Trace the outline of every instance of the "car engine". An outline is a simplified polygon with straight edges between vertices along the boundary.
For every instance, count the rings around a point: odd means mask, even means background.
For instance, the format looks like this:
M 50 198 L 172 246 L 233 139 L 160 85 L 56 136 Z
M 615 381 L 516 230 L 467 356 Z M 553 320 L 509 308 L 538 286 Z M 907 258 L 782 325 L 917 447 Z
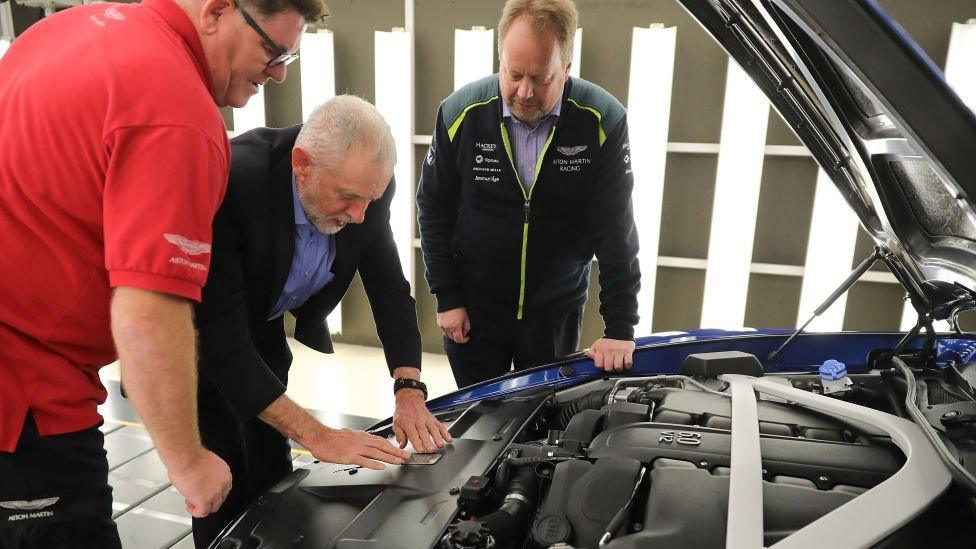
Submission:
M 450 526 L 441 541 L 441 547 L 604 547 L 610 549 L 725 547 L 729 503 L 732 437 L 731 400 L 723 391 L 728 385 L 715 376 L 666 375 L 624 381 L 551 405 L 536 426 L 547 429 L 546 437 L 511 444 L 491 476 L 472 477 L 461 490 L 459 520 Z M 905 464 L 905 456 L 886 433 L 874 426 L 809 409 L 783 399 L 762 396 L 757 403 L 762 468 L 763 546 L 775 544 L 891 477 Z M 843 392 L 831 396 L 889 412 L 897 403 L 897 391 L 890 377 L 878 374 L 855 376 Z M 891 535 L 883 546 L 897 547 L 933 539 L 926 531 L 937 512 L 933 511 Z M 816 375 L 783 375 L 768 378 L 798 389 L 822 395 L 825 383 Z M 965 399 L 937 380 L 928 380 L 930 393 L 944 400 Z
M 808 372 L 765 375 L 754 355 L 731 351 L 688 355 L 678 373 L 643 377 L 609 376 L 562 388 L 542 386 L 442 409 L 437 416 L 448 425 L 455 441 L 423 464 L 392 466 L 380 471 L 329 463 L 307 463 L 264 494 L 226 531 L 216 547 L 226 549 L 271 547 L 361 549 L 439 547 L 445 549 L 607 548 L 614 549 L 723 548 L 740 524 L 752 523 L 755 543 L 734 543 L 735 548 L 758 545 L 863 547 L 970 546 L 976 537 L 976 507 L 971 493 L 954 483 L 915 423 L 906 420 L 906 379 L 879 361 L 847 377 Z M 976 401 L 951 370 L 922 367 L 923 356 L 914 363 L 919 406 L 965 467 L 976 462 Z M 735 388 L 751 384 L 746 399 L 755 415 L 742 419 Z M 372 431 L 389 436 L 389 420 Z M 756 451 L 742 458 L 743 440 Z M 755 472 L 743 485 L 742 469 Z M 906 444 L 905 432 L 916 436 Z

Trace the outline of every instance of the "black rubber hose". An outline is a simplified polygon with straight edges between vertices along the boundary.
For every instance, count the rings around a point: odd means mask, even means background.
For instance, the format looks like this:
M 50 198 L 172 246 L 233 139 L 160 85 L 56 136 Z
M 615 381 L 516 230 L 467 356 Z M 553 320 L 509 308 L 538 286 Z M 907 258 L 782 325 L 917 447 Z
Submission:
M 510 466 L 507 458 L 501 462 L 496 470 L 494 481 L 494 488 L 496 493 L 500 493 L 504 490 L 508 483 L 508 477 Z
M 533 467 L 522 467 L 516 469 L 514 476 L 509 484 L 505 499 L 499 509 L 488 515 L 482 517 L 479 521 L 487 527 L 495 540 L 496 546 L 508 544 L 524 533 L 528 521 L 533 514 L 534 498 L 538 481 Z
M 921 430 L 923 434 L 930 442 L 947 468 L 950 474 L 958 483 L 972 494 L 976 496 L 976 477 L 961 465 L 935 431 L 917 405 L 917 389 L 916 380 L 909 366 L 897 356 L 893 356 L 892 361 L 904 378 L 907 386 L 907 390 L 905 398 L 905 407 L 908 413 Z
M 611 388 L 594 391 L 576 399 L 554 406 L 555 417 L 560 430 L 565 430 L 573 416 L 581 411 L 589 409 L 599 409 L 608 402 L 606 402 Z
M 895 391 L 894 383 L 885 383 L 885 389 L 884 393 L 887 399 L 889 405 L 892 409 L 895 415 L 904 418 L 909 418 L 903 402 Z M 891 377 L 887 380 L 893 381 Z

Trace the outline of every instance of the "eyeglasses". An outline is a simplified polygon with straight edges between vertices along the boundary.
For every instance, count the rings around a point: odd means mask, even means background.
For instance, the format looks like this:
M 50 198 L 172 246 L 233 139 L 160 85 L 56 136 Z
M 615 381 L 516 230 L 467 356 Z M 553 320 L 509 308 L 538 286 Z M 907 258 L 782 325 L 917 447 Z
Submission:
M 273 53 L 273 57 L 265 64 L 269 69 L 281 65 L 288 65 L 299 57 L 298 52 L 291 53 L 277 45 L 267 34 L 251 16 L 247 11 L 236 2 L 235 5 L 243 16 L 245 21 L 262 39 L 265 43 L 266 47 Z

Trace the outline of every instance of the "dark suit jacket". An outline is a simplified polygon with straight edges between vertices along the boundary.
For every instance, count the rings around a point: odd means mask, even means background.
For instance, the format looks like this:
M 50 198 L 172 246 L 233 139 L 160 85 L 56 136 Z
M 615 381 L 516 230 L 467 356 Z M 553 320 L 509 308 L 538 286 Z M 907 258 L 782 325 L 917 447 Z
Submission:
M 282 292 L 294 254 L 294 211 L 291 184 L 291 151 L 301 125 L 283 129 L 255 129 L 232 140 L 232 168 L 226 196 L 214 220 L 211 267 L 201 303 L 195 307 L 195 321 L 199 335 L 199 365 L 201 389 L 211 384 L 227 399 L 236 416 L 243 421 L 257 415 L 284 392 L 292 357 L 287 344 L 282 317 L 266 320 Z M 369 206 L 363 224 L 345 226 L 335 237 L 334 279 L 299 308 L 292 310 L 296 318 L 295 339 L 321 352 L 332 353 L 332 344 L 326 318 L 344 295 L 358 269 L 365 287 L 389 369 L 404 366 L 420 367 L 421 347 L 414 300 L 402 272 L 389 221 L 395 185 L 392 181 L 382 198 Z

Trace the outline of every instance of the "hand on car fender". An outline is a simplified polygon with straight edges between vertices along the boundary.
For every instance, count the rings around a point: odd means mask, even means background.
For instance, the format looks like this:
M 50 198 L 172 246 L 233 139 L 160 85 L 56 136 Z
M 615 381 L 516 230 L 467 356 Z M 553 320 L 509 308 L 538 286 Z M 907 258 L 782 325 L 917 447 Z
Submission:
M 201 455 L 188 470 L 177 473 L 170 470 L 169 477 L 172 484 L 184 497 L 186 509 L 189 514 L 196 518 L 202 518 L 218 510 L 229 493 L 232 483 L 232 477 L 229 467 L 220 457 L 206 449 L 201 448 Z
M 586 352 L 587 356 L 593 360 L 597 368 L 601 369 L 608 372 L 616 371 L 620 372 L 631 368 L 633 364 L 633 353 L 636 347 L 634 340 L 620 340 L 605 338 L 600 338 L 595 341 Z
M 431 453 L 453 441 L 448 429 L 429 412 L 423 397 L 423 392 L 417 389 L 404 388 L 396 392 L 396 406 L 393 424 L 393 431 L 401 449 L 409 442 L 417 452 Z
M 303 439 L 302 443 L 312 454 L 318 460 L 332 463 L 356 465 L 377 470 L 385 469 L 384 463 L 395 464 L 399 465 L 409 457 L 409 453 L 393 445 L 386 439 L 360 430 L 348 429 L 333 429 L 324 426 L 315 436 Z
M 466 308 L 461 307 L 437 313 L 437 323 L 444 335 L 456 343 L 461 344 L 467 343 L 469 339 L 468 335 L 471 329 L 470 320 Z

